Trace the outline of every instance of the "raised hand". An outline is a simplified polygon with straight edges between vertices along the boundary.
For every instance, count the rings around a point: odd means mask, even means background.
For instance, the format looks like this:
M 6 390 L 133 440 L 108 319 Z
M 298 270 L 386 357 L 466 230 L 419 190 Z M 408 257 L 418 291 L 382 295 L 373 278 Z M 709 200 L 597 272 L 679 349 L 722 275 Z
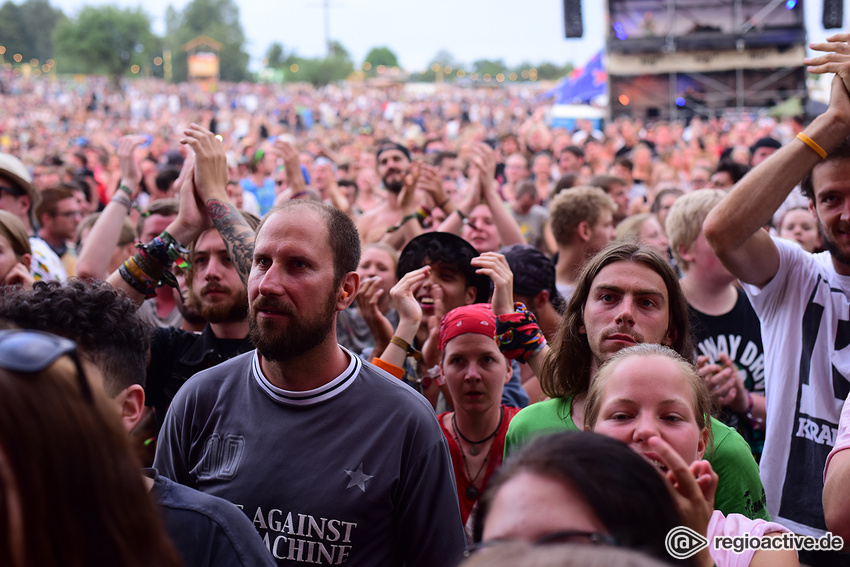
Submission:
M 185 137 L 179 141 L 191 147 L 194 153 L 194 185 L 198 195 L 204 204 L 211 199 L 227 201 L 226 185 L 228 178 L 226 158 L 222 142 L 210 131 L 198 125 L 193 123 L 184 132 Z
M 137 197 L 141 189 L 141 184 L 142 174 L 137 160 L 135 154 L 137 148 L 146 141 L 146 137 L 139 135 L 130 135 L 119 138 L 117 154 L 119 159 L 119 165 L 121 176 L 121 183 L 128 187 L 131 191 L 130 199 L 133 200 Z
M 513 295 L 513 274 L 505 257 L 501 254 L 494 252 L 486 252 L 471 260 L 471 265 L 476 268 L 476 273 L 488 276 L 494 283 L 494 291 L 492 299 L 493 312 L 498 315 L 514 312 Z
M 683 523 L 698 533 L 705 535 L 708 524 L 714 509 L 714 499 L 718 482 L 718 477 L 707 461 L 698 460 L 688 465 L 682 457 L 665 441 L 659 437 L 650 437 L 647 442 L 650 448 L 658 457 L 668 470 L 663 474 L 669 486 L 680 516 Z

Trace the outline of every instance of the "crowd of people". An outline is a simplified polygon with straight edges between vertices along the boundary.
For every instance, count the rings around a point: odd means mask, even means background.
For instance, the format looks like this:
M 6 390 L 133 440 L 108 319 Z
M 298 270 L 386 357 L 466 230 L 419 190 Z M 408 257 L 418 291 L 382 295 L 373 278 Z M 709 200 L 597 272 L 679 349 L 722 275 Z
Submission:
M 0 326 L 0 563 L 7 565 L 268 565 L 329 564 L 417 566 L 602 564 L 602 556 L 624 564 L 761 565 L 850 565 L 840 545 L 811 549 L 721 549 L 717 540 L 745 536 L 781 539 L 785 534 L 850 536 L 850 325 L 850 34 L 836 34 L 805 62 L 812 73 L 835 73 L 829 108 L 812 120 L 739 117 L 646 122 L 628 117 L 604 124 L 553 125 L 531 88 L 477 89 L 444 86 L 431 92 L 362 86 L 174 85 L 140 79 L 117 89 L 97 78 L 69 81 L 0 75 Z M 710 543 L 684 558 L 672 554 L 666 534 L 683 525 Z M 56 540 L 43 532 L 47 521 L 56 526 Z

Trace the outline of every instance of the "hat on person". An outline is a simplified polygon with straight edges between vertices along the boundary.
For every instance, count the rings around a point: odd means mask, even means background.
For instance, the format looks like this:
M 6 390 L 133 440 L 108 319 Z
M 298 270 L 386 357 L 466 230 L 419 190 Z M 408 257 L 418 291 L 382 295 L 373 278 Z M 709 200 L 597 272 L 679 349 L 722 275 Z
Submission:
M 760 148 L 765 147 L 776 149 L 781 148 L 781 143 L 777 140 L 771 137 L 762 137 L 756 141 L 750 149 L 751 153 L 755 153 L 756 150 Z
M 24 164 L 16 157 L 10 154 L 4 153 L 0 153 L 0 173 L 15 183 L 17 189 L 22 191 L 21 195 L 25 194 L 30 196 L 32 210 L 37 205 L 40 199 L 40 195 L 32 184 L 32 177 Z
M 440 324 L 439 333 L 439 350 L 443 351 L 448 341 L 462 334 L 473 333 L 481 334 L 493 339 L 496 334 L 496 317 L 490 303 L 477 303 L 456 308 L 444 316 Z
M 489 299 L 492 283 L 489 277 L 477 273 L 471 263 L 472 258 L 476 257 L 480 254 L 469 242 L 457 235 L 445 232 L 430 232 L 418 236 L 412 239 L 401 252 L 397 267 L 397 275 L 399 279 L 408 273 L 421 267 L 429 262 L 443 262 L 449 265 L 456 266 L 476 290 L 475 303 L 486 303 Z
M 402 152 L 410 162 L 411 156 L 410 152 L 407 147 L 398 143 L 390 141 L 385 141 L 379 145 L 378 149 L 376 153 L 376 159 L 380 159 L 381 153 L 391 150 L 396 150 Z
M 546 290 L 550 291 L 550 299 L 557 307 L 560 297 L 555 286 L 556 272 L 554 262 L 538 249 L 530 245 L 515 244 L 501 249 L 500 253 L 504 255 L 514 276 L 513 283 L 513 294 L 534 298 L 541 291 Z

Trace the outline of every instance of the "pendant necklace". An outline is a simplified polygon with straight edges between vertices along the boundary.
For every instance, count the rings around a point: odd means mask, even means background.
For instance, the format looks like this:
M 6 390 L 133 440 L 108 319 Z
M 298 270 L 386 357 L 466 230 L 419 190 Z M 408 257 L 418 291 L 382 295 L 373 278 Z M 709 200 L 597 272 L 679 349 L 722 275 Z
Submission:
M 501 412 L 499 422 L 493 432 L 483 439 L 479 441 L 473 441 L 468 438 L 459 430 L 456 419 L 456 413 L 452 415 L 452 422 L 454 429 L 459 436 L 470 445 L 469 452 L 472 456 L 476 456 L 480 454 L 482 450 L 481 445 L 485 443 L 494 437 L 495 437 L 501 426 L 504 418 L 504 412 L 500 409 Z
M 486 466 L 490 455 L 486 455 L 484 460 L 474 477 L 470 473 L 465 452 L 462 444 L 458 438 L 458 435 L 471 445 L 470 450 L 470 454 L 474 456 L 480 454 L 481 450 L 480 446 L 493 438 L 496 434 L 501 426 L 504 415 L 503 411 L 498 426 L 491 434 L 481 441 L 475 442 L 471 441 L 462 434 L 457 425 L 456 414 L 452 414 L 452 422 L 455 433 L 456 431 L 455 439 L 461 451 L 464 467 L 469 484 L 465 491 L 465 495 L 468 500 L 472 502 L 476 501 L 480 494 L 480 490 L 474 485 Z

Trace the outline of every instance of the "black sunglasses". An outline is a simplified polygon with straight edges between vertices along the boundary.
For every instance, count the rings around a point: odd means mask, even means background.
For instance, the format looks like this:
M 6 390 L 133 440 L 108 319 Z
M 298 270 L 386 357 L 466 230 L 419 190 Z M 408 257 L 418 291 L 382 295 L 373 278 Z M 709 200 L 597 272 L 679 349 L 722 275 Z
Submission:
M 0 185 L 0 193 L 4 192 L 16 197 L 26 195 L 26 191 L 17 187 L 15 187 L 4 185 Z
M 83 397 L 88 403 L 93 403 L 93 395 L 81 364 L 76 343 L 68 339 L 44 332 L 34 330 L 12 329 L 0 331 L 0 368 L 14 372 L 31 373 L 41 372 L 50 366 L 59 358 L 64 355 L 70 356 L 74 362 L 76 367 L 78 384 Z

